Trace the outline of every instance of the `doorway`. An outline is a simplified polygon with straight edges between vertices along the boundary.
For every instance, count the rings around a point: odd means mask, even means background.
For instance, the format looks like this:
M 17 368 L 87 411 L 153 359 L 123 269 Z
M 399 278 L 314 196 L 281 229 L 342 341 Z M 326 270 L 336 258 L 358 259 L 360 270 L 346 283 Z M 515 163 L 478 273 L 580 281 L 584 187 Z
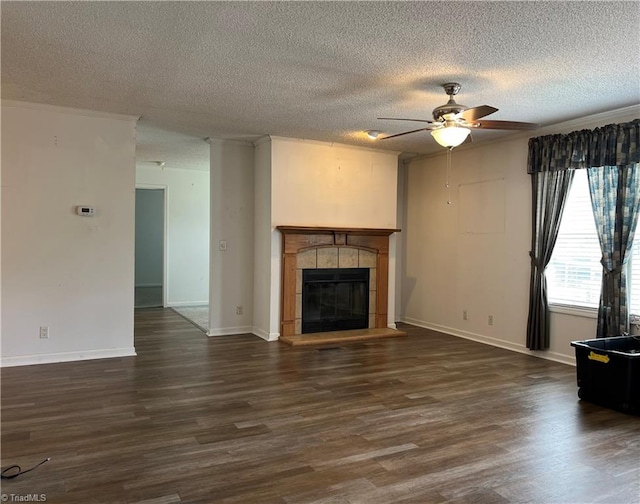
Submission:
M 164 188 L 136 188 L 135 195 L 135 308 L 163 307 L 164 303 L 164 268 L 165 194 Z

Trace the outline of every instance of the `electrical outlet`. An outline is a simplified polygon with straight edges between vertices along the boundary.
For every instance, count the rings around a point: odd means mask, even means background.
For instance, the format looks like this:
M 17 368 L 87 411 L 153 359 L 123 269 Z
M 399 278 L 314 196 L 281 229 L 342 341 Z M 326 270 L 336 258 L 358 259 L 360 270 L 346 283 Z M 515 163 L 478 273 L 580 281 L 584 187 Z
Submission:
M 463 320 L 468 320 L 468 314 L 467 310 L 463 310 L 463 315 L 462 313 Z
M 225 240 L 220 240 L 219 243 L 219 250 L 222 251 L 226 251 L 227 249 L 227 241 Z
M 488 325 L 493 326 L 494 320 L 493 315 L 489 315 L 488 318 Z
M 39 333 L 39 338 L 42 339 L 49 339 L 49 327 L 47 326 L 40 326 Z
M 236 315 L 243 315 L 243 306 L 240 305 L 236 307 Z

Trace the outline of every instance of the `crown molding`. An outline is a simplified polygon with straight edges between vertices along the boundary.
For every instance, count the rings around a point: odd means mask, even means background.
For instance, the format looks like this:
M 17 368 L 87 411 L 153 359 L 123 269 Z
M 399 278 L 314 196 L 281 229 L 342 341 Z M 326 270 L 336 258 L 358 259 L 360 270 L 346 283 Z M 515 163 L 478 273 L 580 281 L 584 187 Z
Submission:
M 1 104 L 2 108 L 9 107 L 22 108 L 52 112 L 90 117 L 120 120 L 130 122 L 137 122 L 141 116 L 105 112 L 54 105 L 41 103 L 20 101 L 16 100 L 2 99 Z
M 252 142 L 255 148 L 256 147 L 260 145 L 271 143 L 271 136 L 269 135 L 265 135 Z
M 640 103 L 627 107 L 581 117 L 565 121 L 544 126 L 537 130 L 535 135 L 526 135 L 530 137 L 557 133 L 566 133 L 587 127 L 594 128 L 599 126 L 603 126 L 612 122 L 624 122 L 640 117 Z
M 270 135 L 270 139 L 273 140 L 283 141 L 293 143 L 299 143 L 323 146 L 336 147 L 354 150 L 364 151 L 373 153 L 393 155 L 397 157 L 403 152 L 401 151 L 396 151 L 379 149 L 335 142 L 330 142 L 300 138 L 284 137 Z
M 227 144 L 247 146 L 253 146 L 253 142 L 251 141 L 235 139 L 223 139 L 212 137 L 208 137 L 204 140 L 211 145 L 220 144 Z

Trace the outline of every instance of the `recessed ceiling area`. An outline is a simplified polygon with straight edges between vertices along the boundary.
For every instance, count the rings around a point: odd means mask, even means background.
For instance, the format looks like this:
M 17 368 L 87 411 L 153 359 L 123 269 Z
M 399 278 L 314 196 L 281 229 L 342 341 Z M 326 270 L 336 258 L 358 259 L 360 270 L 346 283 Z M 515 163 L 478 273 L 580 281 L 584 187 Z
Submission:
M 251 141 L 269 135 L 349 144 L 413 153 L 427 153 L 442 150 L 427 131 L 387 140 L 370 140 L 364 132 L 375 129 L 385 136 L 416 128 L 400 121 L 380 121 L 378 117 L 431 119 L 431 111 L 448 100 L 440 84 L 454 81 L 463 85 L 455 101 L 470 107 L 488 104 L 499 109 L 490 119 L 531 122 L 546 125 L 640 103 L 640 12 L 637 2 L 463 2 L 19 2 L 3 1 L 2 9 L 2 98 L 142 116 L 139 154 L 153 156 L 150 144 L 161 141 L 166 132 L 180 133 L 178 144 L 210 137 Z M 509 135 L 511 131 L 473 131 L 474 143 Z
M 204 171 L 210 171 L 210 147 L 206 139 L 164 129 L 147 123 L 142 120 L 137 123 L 136 132 L 136 166 L 144 167 L 146 166 L 175 169 L 188 169 Z

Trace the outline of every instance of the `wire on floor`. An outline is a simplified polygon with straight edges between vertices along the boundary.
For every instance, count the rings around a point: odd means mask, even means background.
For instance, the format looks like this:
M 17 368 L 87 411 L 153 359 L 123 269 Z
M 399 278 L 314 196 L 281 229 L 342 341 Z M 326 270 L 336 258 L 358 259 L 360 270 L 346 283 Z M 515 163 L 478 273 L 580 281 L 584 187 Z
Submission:
M 50 457 L 48 457 L 42 461 L 31 468 L 26 470 L 22 471 L 20 465 L 13 465 L 6 468 L 1 471 L 0 474 L 1 479 L 12 479 L 31 471 L 35 469 L 46 462 L 50 460 Z

